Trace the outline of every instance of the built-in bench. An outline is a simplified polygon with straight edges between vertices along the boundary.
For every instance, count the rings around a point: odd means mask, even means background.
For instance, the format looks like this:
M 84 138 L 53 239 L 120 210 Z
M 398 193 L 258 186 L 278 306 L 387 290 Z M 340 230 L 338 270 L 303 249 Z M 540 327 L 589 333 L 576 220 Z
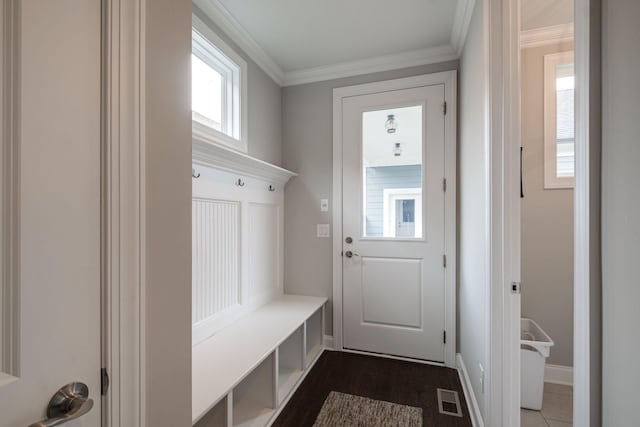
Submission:
M 271 423 L 317 359 L 323 349 L 323 334 L 325 298 L 288 295 L 283 295 L 227 327 L 193 347 L 192 358 L 192 423 L 198 427 L 263 427 Z

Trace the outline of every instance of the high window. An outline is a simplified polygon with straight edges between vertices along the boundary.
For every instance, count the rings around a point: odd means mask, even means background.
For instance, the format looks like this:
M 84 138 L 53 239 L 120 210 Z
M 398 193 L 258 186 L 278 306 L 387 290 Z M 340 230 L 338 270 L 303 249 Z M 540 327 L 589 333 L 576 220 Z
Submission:
M 207 141 L 224 145 L 245 152 L 247 151 L 246 126 L 246 62 L 238 55 L 198 18 L 194 15 L 192 33 L 192 103 L 193 137 Z

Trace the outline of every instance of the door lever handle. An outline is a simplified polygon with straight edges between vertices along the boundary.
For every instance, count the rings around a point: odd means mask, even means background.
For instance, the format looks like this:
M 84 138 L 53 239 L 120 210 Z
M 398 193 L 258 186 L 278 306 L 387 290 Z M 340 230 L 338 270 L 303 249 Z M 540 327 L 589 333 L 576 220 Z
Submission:
M 360 255 L 349 250 L 348 250 L 343 254 L 348 258 L 352 258 L 354 256 L 358 257 Z
M 51 427 L 60 425 L 83 416 L 91 410 L 94 404 L 93 399 L 88 398 L 89 392 L 88 388 L 85 383 L 75 382 L 64 386 L 56 392 L 50 401 L 47 410 L 47 419 L 32 424 L 28 427 Z

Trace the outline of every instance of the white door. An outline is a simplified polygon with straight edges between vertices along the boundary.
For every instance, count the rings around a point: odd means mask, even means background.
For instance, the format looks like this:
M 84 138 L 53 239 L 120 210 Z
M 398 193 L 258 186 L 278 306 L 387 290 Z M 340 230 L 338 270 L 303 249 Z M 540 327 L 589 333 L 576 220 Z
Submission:
M 16 333 L 19 345 L 9 348 L 8 333 L 2 336 L 3 354 L 12 358 L 11 363 L 5 360 L 0 378 L 0 427 L 24 427 L 45 418 L 48 403 L 57 390 L 68 383 L 79 382 L 86 384 L 94 406 L 84 415 L 64 425 L 99 427 L 101 418 L 100 397 L 100 355 L 101 211 L 100 157 L 101 145 L 101 0 L 27 0 L 17 1 L 3 0 L 2 23 L 3 60 L 10 56 L 6 50 L 10 25 L 15 25 L 18 47 L 17 80 L 12 83 L 16 89 L 18 117 L 14 121 L 17 132 L 15 138 L 19 153 L 17 164 L 19 212 L 16 224 L 19 249 L 16 254 L 18 302 L 12 307 L 15 323 L 1 325 Z M 90 408 L 90 401 L 76 400 L 70 410 L 80 414 Z M 12 107 L 5 86 L 1 103 L 5 110 Z M 11 11 L 12 5 L 19 8 L 14 16 Z M 10 301 L 0 301 L 6 310 Z
M 445 171 L 445 117 L 443 109 L 445 94 L 444 84 L 349 97 L 343 100 L 343 316 L 344 348 L 440 362 L 445 360 L 445 268 L 443 259 L 445 240 L 445 194 L 443 190 Z

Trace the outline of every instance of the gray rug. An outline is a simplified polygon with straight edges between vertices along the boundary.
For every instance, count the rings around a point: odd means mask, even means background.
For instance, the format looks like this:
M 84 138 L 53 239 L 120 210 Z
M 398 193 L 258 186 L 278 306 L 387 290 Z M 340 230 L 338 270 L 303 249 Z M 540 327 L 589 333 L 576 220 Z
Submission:
M 386 402 L 332 391 L 325 401 L 313 427 L 422 427 L 422 409 L 420 408 Z

